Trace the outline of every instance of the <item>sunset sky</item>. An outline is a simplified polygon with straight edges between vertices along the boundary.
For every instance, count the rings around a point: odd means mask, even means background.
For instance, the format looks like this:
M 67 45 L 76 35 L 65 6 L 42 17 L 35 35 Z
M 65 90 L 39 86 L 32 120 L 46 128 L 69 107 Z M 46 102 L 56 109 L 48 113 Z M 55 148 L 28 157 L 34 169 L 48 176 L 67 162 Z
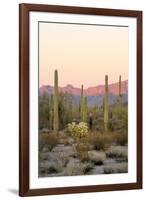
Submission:
M 71 84 L 76 87 L 80 87 L 82 83 L 85 88 L 102 84 L 104 84 L 104 77 L 107 73 L 109 77 L 109 83 L 113 83 L 118 81 L 120 75 L 122 76 L 122 80 L 128 79 L 128 27 L 95 26 L 91 25 L 80 25 L 49 23 L 40 23 L 39 26 L 39 85 L 53 85 L 54 81 L 54 70 L 58 69 L 59 86 L 64 86 L 68 84 Z

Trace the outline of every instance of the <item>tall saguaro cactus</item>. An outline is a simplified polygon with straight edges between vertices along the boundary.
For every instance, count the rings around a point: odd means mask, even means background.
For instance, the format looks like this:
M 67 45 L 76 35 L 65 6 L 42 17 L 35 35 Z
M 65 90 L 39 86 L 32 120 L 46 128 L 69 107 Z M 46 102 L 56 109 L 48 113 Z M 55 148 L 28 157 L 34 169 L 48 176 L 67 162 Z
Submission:
M 121 106 L 122 102 L 122 98 L 121 85 L 121 74 L 119 77 L 119 103 Z
M 80 103 L 80 113 L 81 121 L 83 121 L 83 115 L 84 103 L 83 90 L 83 85 L 81 85 L 81 90 Z
M 72 97 L 71 95 L 69 98 L 68 106 L 69 114 L 69 120 L 72 121 L 73 108 Z
M 51 93 L 49 104 L 49 125 L 51 131 L 53 128 L 53 96 Z
M 82 120 L 83 122 L 87 122 L 87 108 L 88 110 L 87 105 L 87 97 L 84 97 L 83 100 L 83 107 Z
M 87 120 L 87 97 L 84 97 L 83 89 L 83 85 L 81 86 L 81 90 L 80 105 L 80 115 L 81 121 L 86 122 Z
M 54 121 L 53 126 L 54 124 L 54 132 L 57 133 L 58 133 L 59 125 L 59 119 L 58 106 L 59 102 L 58 97 L 58 72 L 59 71 L 55 70 L 54 75 Z
M 105 78 L 105 88 L 104 103 L 104 127 L 106 133 L 108 131 L 109 117 L 109 112 L 108 97 L 108 75 L 106 75 Z

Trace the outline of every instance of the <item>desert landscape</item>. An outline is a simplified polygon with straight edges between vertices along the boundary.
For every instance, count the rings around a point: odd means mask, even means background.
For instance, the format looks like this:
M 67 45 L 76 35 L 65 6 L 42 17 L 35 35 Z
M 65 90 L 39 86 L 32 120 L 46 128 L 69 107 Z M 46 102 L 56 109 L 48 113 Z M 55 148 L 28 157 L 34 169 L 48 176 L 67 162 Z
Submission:
M 39 88 L 39 151 L 38 155 L 39 159 L 39 177 L 73 176 L 80 175 L 110 174 L 121 173 L 128 173 L 128 80 L 121 81 L 123 80 L 120 74 L 117 78 L 117 82 L 109 84 L 108 75 L 104 76 L 105 83 L 102 85 L 98 85 L 84 88 L 82 84 L 80 88 L 72 85 L 70 83 L 63 87 L 59 87 L 59 75 L 58 70 L 54 70 L 54 85 L 44 85 Z

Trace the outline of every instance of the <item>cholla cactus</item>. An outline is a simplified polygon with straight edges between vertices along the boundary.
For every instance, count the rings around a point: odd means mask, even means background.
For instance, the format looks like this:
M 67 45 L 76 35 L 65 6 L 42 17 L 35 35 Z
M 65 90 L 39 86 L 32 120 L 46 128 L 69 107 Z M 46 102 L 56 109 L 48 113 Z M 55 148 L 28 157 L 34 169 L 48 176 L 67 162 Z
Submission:
M 105 78 L 105 88 L 104 103 L 104 124 L 105 132 L 109 131 L 108 130 L 109 118 L 109 112 L 108 97 L 108 75 L 106 75 Z
M 57 133 L 58 133 L 59 125 L 59 121 L 58 106 L 59 101 L 58 98 L 58 72 L 59 71 L 55 70 L 54 75 L 54 124 L 53 122 L 54 128 L 54 132 Z
M 86 137 L 88 133 L 88 128 L 87 123 L 81 122 L 78 124 L 77 124 L 74 122 L 70 123 L 68 125 L 68 130 L 71 134 L 73 137 L 78 138 Z

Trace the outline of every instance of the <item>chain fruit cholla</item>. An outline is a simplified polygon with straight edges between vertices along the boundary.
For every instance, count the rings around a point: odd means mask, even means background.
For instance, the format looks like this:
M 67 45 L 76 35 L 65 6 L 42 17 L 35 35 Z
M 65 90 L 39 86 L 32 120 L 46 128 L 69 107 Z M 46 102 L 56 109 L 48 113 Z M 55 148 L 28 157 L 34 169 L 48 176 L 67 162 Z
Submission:
M 68 125 L 68 130 L 71 134 L 73 137 L 78 138 L 86 137 L 88 133 L 88 128 L 87 123 L 83 122 L 81 122 L 78 124 L 77 124 L 74 122 L 70 123 Z

